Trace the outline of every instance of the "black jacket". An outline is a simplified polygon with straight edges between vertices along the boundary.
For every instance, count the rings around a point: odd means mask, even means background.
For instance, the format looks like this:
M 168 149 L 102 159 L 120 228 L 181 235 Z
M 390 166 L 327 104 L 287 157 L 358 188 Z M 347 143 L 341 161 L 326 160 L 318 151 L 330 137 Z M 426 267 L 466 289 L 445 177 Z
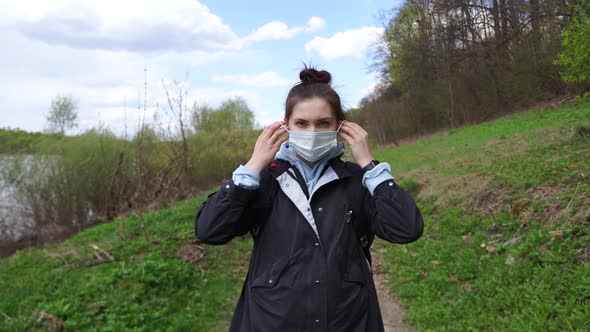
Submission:
M 394 243 L 407 243 L 417 240 L 423 232 L 422 216 L 412 197 L 392 180 L 379 184 L 374 191 L 374 197 L 361 183 L 363 172 L 357 164 L 334 158 L 326 166 L 309 199 L 305 183 L 296 168 L 286 161 L 277 159 L 261 173 L 260 188 L 253 190 L 238 187 L 230 179 L 202 204 L 197 214 L 195 224 L 196 237 L 204 243 L 218 245 L 249 232 L 255 241 L 247 276 L 232 321 L 230 331 L 380 331 L 384 330 L 371 270 L 366 253 L 375 235 L 384 240 Z M 315 223 L 319 236 L 314 231 L 309 221 Z M 359 243 L 361 237 L 364 247 Z

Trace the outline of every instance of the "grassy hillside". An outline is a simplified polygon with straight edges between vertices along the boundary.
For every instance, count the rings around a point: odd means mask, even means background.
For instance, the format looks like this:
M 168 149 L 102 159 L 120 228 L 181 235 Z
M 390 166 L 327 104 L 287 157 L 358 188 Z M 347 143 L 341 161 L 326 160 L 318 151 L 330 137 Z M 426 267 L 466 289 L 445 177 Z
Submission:
M 422 139 L 415 143 L 375 154 L 376 158 L 390 162 L 394 174 L 404 187 L 414 193 L 425 218 L 426 229 L 421 241 L 405 246 L 391 245 L 380 240 L 375 243 L 376 252 L 383 255 L 390 277 L 390 285 L 406 308 L 408 321 L 418 330 L 587 330 L 590 325 L 590 237 L 589 232 L 590 180 L 590 137 L 576 134 L 577 126 L 590 126 L 590 101 L 551 110 L 523 112 L 488 123 L 459 129 Z M 124 329 L 138 331 L 205 331 L 226 330 L 245 276 L 251 245 L 248 235 L 223 246 L 206 246 L 195 242 L 193 232 L 194 217 L 203 196 L 180 202 L 170 209 L 145 214 L 143 219 L 133 216 L 86 230 L 64 242 L 41 249 L 23 250 L 0 262 L 0 331 L 57 330 L 118 331 Z
M 143 331 L 219 331 L 230 317 L 245 276 L 251 245 L 250 239 L 242 238 L 225 246 L 204 246 L 195 242 L 193 232 L 194 218 L 199 205 L 205 196 L 181 202 L 166 210 L 150 213 L 144 216 L 145 227 L 142 231 L 140 218 L 132 217 L 88 229 L 64 242 L 52 245 L 40 250 L 23 250 L 8 258 L 0 260 L 0 331 L 60 330 L 69 331 L 120 331 L 124 330 Z
M 393 246 L 381 241 L 375 245 L 384 256 L 390 278 L 388 282 L 406 310 L 409 323 L 418 330 L 521 330 L 525 331 L 568 330 L 590 330 L 590 204 L 590 131 L 581 127 L 590 128 L 590 102 L 583 102 L 549 110 L 532 110 L 509 116 L 491 122 L 442 133 L 396 149 L 380 152 L 376 157 L 391 163 L 402 185 L 414 192 L 425 218 L 425 231 L 422 240 L 407 246 Z

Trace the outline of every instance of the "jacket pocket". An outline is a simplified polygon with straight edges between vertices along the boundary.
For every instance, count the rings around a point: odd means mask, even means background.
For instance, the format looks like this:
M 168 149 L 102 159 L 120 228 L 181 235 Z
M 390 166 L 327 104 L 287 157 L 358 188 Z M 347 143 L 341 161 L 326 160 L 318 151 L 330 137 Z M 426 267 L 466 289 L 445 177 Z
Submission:
M 289 261 L 289 257 L 284 257 L 270 265 L 268 269 L 260 273 L 252 282 L 250 288 L 260 287 L 267 288 L 273 288 L 279 281 L 281 274 L 286 267 Z
M 342 276 L 335 303 L 334 326 L 346 327 L 357 326 L 363 326 L 368 316 L 369 306 L 369 290 L 368 277 L 362 269 L 357 259 L 350 257 L 346 265 L 346 269 Z
M 250 331 L 291 331 L 302 324 L 303 318 L 302 308 L 304 307 L 306 296 L 301 290 L 296 288 L 294 278 L 297 274 L 296 269 L 300 266 L 291 264 L 294 260 L 284 257 L 275 262 L 266 270 L 261 273 L 251 282 L 248 302 L 251 326 Z
M 347 270 L 344 272 L 343 276 L 343 280 L 345 281 L 358 283 L 363 285 L 367 284 L 367 276 L 360 266 L 355 262 L 351 261 L 349 261 L 347 265 Z M 351 256 L 351 260 L 353 257 L 355 256 Z

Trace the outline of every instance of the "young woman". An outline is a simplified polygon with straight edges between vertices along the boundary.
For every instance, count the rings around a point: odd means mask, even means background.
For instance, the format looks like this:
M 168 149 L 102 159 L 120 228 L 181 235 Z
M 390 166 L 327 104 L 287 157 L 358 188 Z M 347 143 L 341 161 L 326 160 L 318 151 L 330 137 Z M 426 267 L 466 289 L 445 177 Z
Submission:
M 346 121 L 338 94 L 331 88 L 331 74 L 306 67 L 300 73 L 301 81 L 291 89 L 286 100 L 285 119 L 266 127 L 256 142 L 251 159 L 233 172 L 233 176 L 202 204 L 196 217 L 195 226 L 196 237 L 206 244 L 225 244 L 235 237 L 251 232 L 254 244 L 248 272 L 232 321 L 230 331 L 384 331 L 383 324 L 371 271 L 369 248 L 375 235 L 390 243 L 407 243 L 418 240 L 423 230 L 422 216 L 412 197 L 395 183 L 388 163 L 375 161 L 369 149 L 367 132 L 358 124 Z M 348 142 L 356 163 L 341 161 L 345 143 L 337 140 L 337 133 Z

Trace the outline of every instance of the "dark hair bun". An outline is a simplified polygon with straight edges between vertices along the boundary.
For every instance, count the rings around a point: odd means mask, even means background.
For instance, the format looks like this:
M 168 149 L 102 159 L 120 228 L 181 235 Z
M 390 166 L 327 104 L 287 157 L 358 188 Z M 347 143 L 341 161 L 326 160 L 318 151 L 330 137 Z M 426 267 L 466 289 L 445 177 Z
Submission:
M 307 68 L 307 67 L 300 71 L 299 78 L 303 84 L 320 83 L 330 84 L 331 80 L 331 74 L 324 70 L 319 71 L 313 68 Z

